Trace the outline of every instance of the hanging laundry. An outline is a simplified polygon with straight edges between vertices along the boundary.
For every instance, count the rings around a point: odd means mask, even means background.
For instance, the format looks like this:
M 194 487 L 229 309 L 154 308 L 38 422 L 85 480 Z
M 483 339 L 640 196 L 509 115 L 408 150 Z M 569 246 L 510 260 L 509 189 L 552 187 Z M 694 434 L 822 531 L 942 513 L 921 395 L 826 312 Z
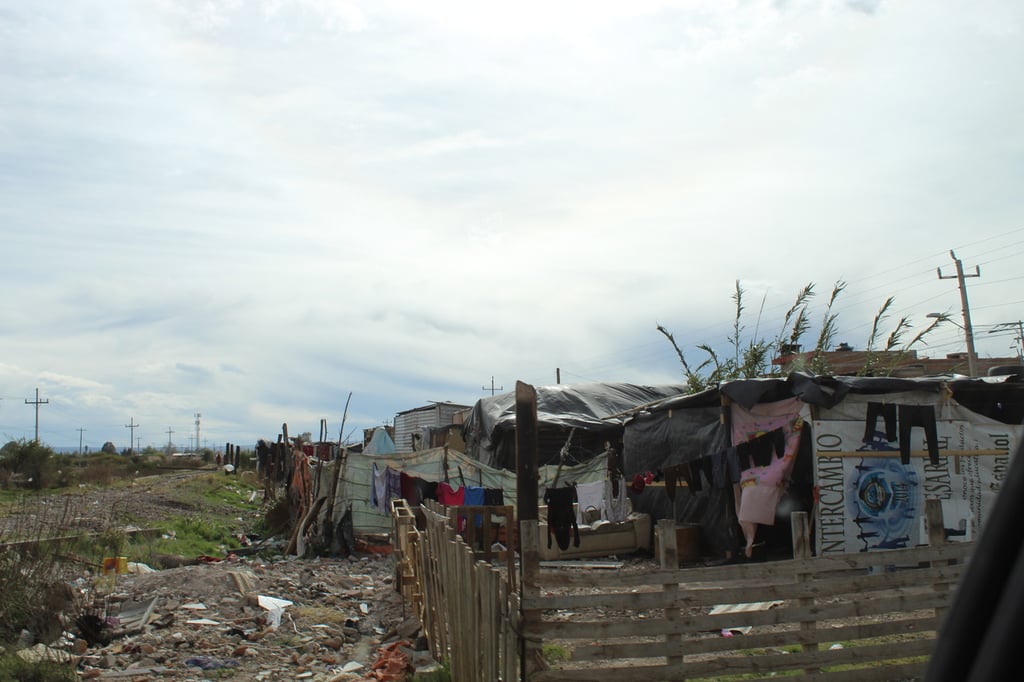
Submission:
M 504 506 L 504 499 L 503 490 L 500 488 L 484 488 L 484 504 L 488 506 Z
M 387 491 L 386 476 L 386 470 L 379 469 L 376 462 L 372 463 L 372 480 L 370 504 L 372 508 L 383 513 L 389 513 L 389 510 L 385 510 L 384 503 Z
M 802 413 L 806 408 L 797 397 L 769 403 L 760 403 L 748 410 L 735 403 L 731 405 L 730 418 L 733 444 L 736 448 L 742 470 L 739 483 L 735 486 L 738 521 L 746 542 L 744 553 L 748 558 L 752 555 L 757 525 L 774 525 L 776 508 L 792 472 L 804 424 Z
M 386 514 L 391 512 L 391 499 L 402 499 L 401 484 L 401 472 L 390 467 L 385 468 L 385 478 L 386 486 L 383 505 L 383 510 Z
M 712 480 L 716 488 L 724 488 L 740 482 L 741 477 L 740 462 L 736 447 L 729 447 L 713 453 L 709 458 L 712 464 Z
M 884 436 L 887 442 L 891 442 L 897 439 L 897 406 L 893 404 L 887 404 L 875 402 L 868 402 L 866 407 L 865 428 L 863 439 L 863 443 L 872 443 L 875 439 L 877 422 L 879 417 L 883 418 L 885 431 Z
M 435 481 L 428 481 L 424 479 L 417 478 L 417 484 L 419 488 L 419 496 L 421 501 L 430 500 L 437 501 L 437 489 L 438 483 Z
M 453 488 L 448 482 L 439 482 L 437 488 L 437 495 L 439 503 L 446 506 L 461 506 L 464 504 L 465 492 L 465 486 L 461 486 L 457 488 Z
M 484 506 L 484 488 L 477 486 L 463 486 L 464 494 L 463 505 L 468 506 Z M 476 514 L 474 517 L 474 526 L 478 528 L 482 527 L 482 515 Z
M 626 487 L 623 481 L 614 481 L 609 479 L 605 481 L 606 519 L 614 523 L 622 522 L 627 520 L 631 509 Z
M 547 488 L 543 498 L 548 510 L 547 526 L 548 530 L 548 549 L 551 545 L 552 537 L 554 537 L 560 549 L 564 550 L 568 549 L 574 532 L 574 546 L 579 547 L 580 543 L 580 534 L 573 507 L 575 492 L 571 486 L 562 488 Z
M 930 405 L 898 405 L 899 441 L 901 461 L 904 465 L 909 464 L 910 458 L 911 440 L 910 435 L 913 427 L 920 427 L 924 429 L 931 465 L 939 465 L 939 453 L 936 420 L 934 406 Z
M 577 498 L 578 502 L 577 513 L 577 521 L 580 525 L 584 523 L 584 514 L 593 510 L 597 510 L 599 518 L 605 518 L 605 510 L 607 506 L 605 499 L 605 481 L 598 481 L 590 483 L 580 483 L 576 485 Z
M 412 506 L 418 506 L 422 504 L 419 488 L 416 483 L 418 477 L 413 476 L 404 472 L 400 472 L 400 479 L 401 497 L 405 500 Z

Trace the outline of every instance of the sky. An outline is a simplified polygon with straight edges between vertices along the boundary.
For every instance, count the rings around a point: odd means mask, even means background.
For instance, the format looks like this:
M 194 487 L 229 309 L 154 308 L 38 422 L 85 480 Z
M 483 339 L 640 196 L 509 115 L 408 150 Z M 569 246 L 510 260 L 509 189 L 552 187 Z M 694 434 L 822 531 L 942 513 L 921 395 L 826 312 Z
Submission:
M 736 281 L 744 288 L 743 340 L 778 335 L 783 315 L 803 285 L 814 282 L 812 339 L 835 281 L 848 283 L 836 302 L 840 340 L 863 350 L 875 314 L 889 295 L 895 297 L 885 332 L 903 315 L 919 331 L 934 311 L 953 316 L 917 350 L 931 358 L 965 350 L 953 252 L 964 266 L 973 325 L 980 357 L 1017 356 L 1016 323 L 1024 317 L 1024 131 L 1019 116 L 1024 107 L 1024 3 L 928 0 L 653 0 L 566 2 L 291 0 L 0 0 L 0 287 L 0 441 L 35 437 L 55 447 L 117 445 L 192 446 L 198 412 L 202 446 L 251 445 L 288 430 L 353 438 L 401 412 L 441 400 L 468 405 L 522 381 L 536 385 L 601 381 L 658 384 L 682 382 L 681 364 L 657 325 L 670 329 L 692 365 L 706 358 L 698 343 L 730 352 Z

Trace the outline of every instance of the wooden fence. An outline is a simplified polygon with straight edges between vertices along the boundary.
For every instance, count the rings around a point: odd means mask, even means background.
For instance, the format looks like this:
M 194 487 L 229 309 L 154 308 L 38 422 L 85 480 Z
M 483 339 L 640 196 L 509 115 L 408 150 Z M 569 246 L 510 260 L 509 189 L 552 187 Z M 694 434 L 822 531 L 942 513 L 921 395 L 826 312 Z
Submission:
M 490 527 L 491 515 L 502 516 L 511 527 L 511 507 L 472 507 L 448 509 L 430 502 L 421 508 L 423 530 L 419 529 L 415 516 L 400 502 L 394 505 L 396 573 L 404 577 L 401 582 L 403 592 L 415 605 L 434 659 L 448 662 L 452 679 L 461 682 L 488 682 L 519 680 L 521 661 L 520 641 L 517 634 L 520 596 L 512 589 L 515 571 L 501 570 L 496 566 L 508 565 L 512 552 L 495 552 L 489 543 L 476 551 L 456 531 L 459 516 L 466 518 L 468 535 L 472 535 L 476 526 L 473 520 L 476 515 L 486 516 Z
M 530 682 L 764 679 L 792 674 L 829 682 L 906 679 L 923 674 L 941 620 L 973 544 L 944 542 L 939 502 L 928 501 L 929 547 L 810 558 L 806 515 L 794 514 L 794 560 L 684 569 L 677 568 L 674 523 L 658 523 L 661 567 L 632 567 L 615 571 L 548 569 L 538 560 L 538 522 L 520 523 L 522 583 L 519 590 L 509 590 L 509 578 L 472 554 L 440 507 L 425 509 L 425 530 L 405 529 L 407 548 L 397 552 L 422 594 L 421 618 L 435 657 L 449 660 L 453 679 L 461 682 L 526 680 Z

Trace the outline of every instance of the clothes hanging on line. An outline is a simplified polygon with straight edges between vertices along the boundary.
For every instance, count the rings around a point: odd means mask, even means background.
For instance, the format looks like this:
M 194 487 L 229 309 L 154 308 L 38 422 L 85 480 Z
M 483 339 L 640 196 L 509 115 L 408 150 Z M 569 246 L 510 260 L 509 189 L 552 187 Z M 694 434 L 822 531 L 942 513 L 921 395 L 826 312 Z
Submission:
M 447 482 L 439 482 L 437 488 L 437 494 L 439 503 L 445 506 L 464 506 L 465 486 L 460 486 L 454 489 L 451 484 Z
M 865 428 L 863 438 L 863 443 L 870 443 L 874 441 L 878 418 L 883 418 L 885 439 L 890 442 L 897 439 L 897 404 L 890 404 L 874 402 L 868 402 L 866 407 Z
M 574 533 L 574 547 L 580 547 L 580 536 L 573 505 L 576 491 L 571 486 L 563 488 L 547 488 L 543 498 L 548 510 L 547 526 L 548 530 L 548 548 L 551 548 L 552 536 L 556 541 L 561 550 L 568 549 Z
M 578 503 L 577 510 L 577 522 L 583 524 L 584 514 L 592 510 L 597 510 L 599 514 L 599 518 L 605 518 L 605 510 L 607 505 L 605 499 L 605 484 L 603 480 L 591 483 L 580 483 L 576 484 L 576 490 Z
M 504 506 L 504 500 L 503 489 L 484 488 L 484 505 L 491 506 Z
M 607 503 L 606 512 L 606 517 L 608 521 L 615 523 L 626 521 L 628 518 L 630 510 L 630 503 L 627 493 L 627 489 L 623 481 L 619 481 L 617 486 L 614 481 L 609 479 L 604 482 L 605 488 L 605 498 Z
M 464 494 L 463 505 L 468 506 L 484 506 L 484 488 L 477 486 L 464 486 Z M 482 525 L 482 515 L 476 514 L 474 517 L 474 525 L 479 529 Z
M 383 471 L 378 467 L 376 461 L 372 465 L 372 474 L 371 497 L 370 503 L 371 507 L 381 512 L 390 512 L 385 509 L 384 502 L 387 493 L 386 472 L 387 466 Z
M 930 405 L 898 405 L 899 442 L 901 457 L 901 462 L 905 465 L 910 463 L 911 431 L 916 426 L 924 429 L 928 452 L 931 464 L 939 465 L 939 453 L 936 420 L 934 406 Z
M 709 458 L 712 464 L 712 476 L 713 484 L 717 489 L 726 488 L 734 484 L 738 484 L 741 479 L 741 468 L 737 448 L 733 446 L 715 452 Z

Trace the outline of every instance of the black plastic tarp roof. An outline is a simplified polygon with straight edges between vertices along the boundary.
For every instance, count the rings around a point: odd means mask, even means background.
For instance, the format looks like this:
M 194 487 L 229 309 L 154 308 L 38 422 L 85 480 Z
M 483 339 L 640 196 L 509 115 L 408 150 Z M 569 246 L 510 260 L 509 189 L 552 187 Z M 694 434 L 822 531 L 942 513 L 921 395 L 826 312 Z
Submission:
M 662 468 L 690 460 L 728 446 L 728 435 L 719 420 L 722 396 L 748 409 L 759 403 L 798 397 L 805 403 L 827 408 L 834 407 L 850 394 L 882 394 L 900 392 L 936 392 L 949 389 L 957 402 L 973 411 L 1004 423 L 1020 424 L 1024 419 L 1024 383 L 1016 375 L 978 378 L 951 375 L 911 378 L 835 376 L 817 376 L 795 373 L 786 378 L 749 379 L 726 382 L 715 388 L 692 394 L 681 394 L 646 406 L 627 417 L 623 443 L 624 466 L 627 474 Z M 671 420 L 663 418 L 669 410 L 674 415 Z
M 599 430 L 620 429 L 629 412 L 637 408 L 684 393 L 687 386 L 680 384 L 649 386 L 620 383 L 584 383 L 580 384 L 562 384 L 536 387 L 538 422 L 540 426 Z M 478 400 L 462 428 L 468 451 L 483 462 L 489 458 L 481 455 L 494 450 L 498 431 L 514 430 L 516 416 L 514 391 Z

